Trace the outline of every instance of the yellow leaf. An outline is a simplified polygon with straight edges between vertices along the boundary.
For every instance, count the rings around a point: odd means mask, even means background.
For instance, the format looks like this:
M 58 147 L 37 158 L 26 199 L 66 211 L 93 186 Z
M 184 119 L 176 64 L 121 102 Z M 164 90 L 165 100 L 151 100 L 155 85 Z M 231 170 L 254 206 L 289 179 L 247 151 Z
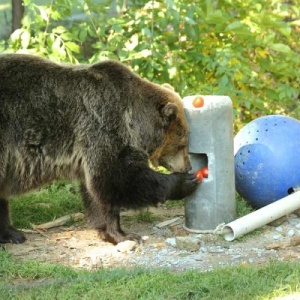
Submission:
M 257 52 L 257 53 L 260 57 L 265 58 L 269 55 L 269 51 L 265 49 L 260 49 L 255 51 Z

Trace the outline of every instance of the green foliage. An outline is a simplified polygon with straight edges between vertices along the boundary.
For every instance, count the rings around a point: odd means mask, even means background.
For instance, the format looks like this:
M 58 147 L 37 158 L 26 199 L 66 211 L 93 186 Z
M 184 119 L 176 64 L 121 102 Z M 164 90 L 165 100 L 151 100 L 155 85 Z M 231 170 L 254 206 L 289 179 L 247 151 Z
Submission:
M 242 199 L 238 193 L 236 193 L 237 217 L 238 218 L 243 216 L 249 214 L 255 210 L 252 208 L 248 202 L 246 202 L 243 198 Z
M 51 185 L 34 192 L 22 195 L 11 200 L 11 205 L 12 215 L 14 226 L 18 228 L 31 228 L 31 224 L 39 224 L 52 221 L 52 220 L 65 215 L 79 212 L 83 210 L 78 187 L 77 183 L 71 184 L 60 182 L 56 182 Z
M 225 0 L 213 1 L 149 0 L 116 1 L 70 0 L 44 1 L 45 5 L 39 5 L 33 0 L 24 0 L 26 11 L 22 29 L 15 31 L 6 43 L 0 43 L 0 48 L 12 51 L 31 53 L 49 57 L 53 60 L 60 61 L 93 63 L 105 59 L 116 59 L 128 64 L 143 77 L 158 83 L 170 82 L 183 96 L 196 93 L 209 94 L 225 94 L 230 96 L 233 101 L 236 114 L 236 127 L 260 115 L 275 113 L 281 113 L 299 117 L 300 65 L 300 8 L 299 0 L 286 1 L 276 0 L 250 0 L 240 1 Z
M 142 209 L 140 210 L 139 210 L 138 214 L 135 215 L 133 219 L 134 222 L 141 222 L 148 223 L 152 223 L 160 219 L 152 213 L 149 209 Z

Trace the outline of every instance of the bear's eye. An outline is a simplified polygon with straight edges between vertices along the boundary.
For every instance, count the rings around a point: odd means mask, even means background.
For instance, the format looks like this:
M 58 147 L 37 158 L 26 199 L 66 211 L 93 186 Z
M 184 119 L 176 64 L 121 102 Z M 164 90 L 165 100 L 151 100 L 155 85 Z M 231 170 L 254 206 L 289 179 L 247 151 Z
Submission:
M 185 135 L 183 136 L 185 137 L 181 138 L 179 145 L 183 146 L 181 147 L 186 147 L 188 142 L 188 141 Z
M 178 146 L 178 150 L 184 150 L 182 149 L 186 148 L 186 144 L 182 144 Z

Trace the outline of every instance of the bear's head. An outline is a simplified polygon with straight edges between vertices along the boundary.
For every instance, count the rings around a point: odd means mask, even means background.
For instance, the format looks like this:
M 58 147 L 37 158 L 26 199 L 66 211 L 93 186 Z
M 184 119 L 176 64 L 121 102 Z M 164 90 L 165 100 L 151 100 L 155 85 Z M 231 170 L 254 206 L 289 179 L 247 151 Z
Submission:
M 113 61 L 106 61 L 94 65 L 89 69 L 102 81 L 101 90 L 101 95 L 105 94 L 105 110 L 111 112 L 110 116 L 116 124 L 125 124 L 116 130 L 124 144 L 128 144 L 136 148 L 142 148 L 149 156 L 151 163 L 155 166 L 162 166 L 173 172 L 187 172 L 192 168 L 188 156 L 188 125 L 185 116 L 182 100 L 170 85 L 166 84 L 162 86 L 148 81 L 140 77 L 123 64 Z M 101 106 L 94 108 L 99 110 L 100 114 L 103 106 L 103 101 L 100 101 Z M 116 105 L 119 109 L 116 111 Z M 122 119 L 124 123 L 120 123 Z
M 191 166 L 188 155 L 188 124 L 186 120 L 182 100 L 176 92 L 174 92 L 173 88 L 167 84 L 166 84 L 161 87 L 162 99 L 160 110 L 161 117 L 165 120 L 164 136 L 163 141 L 157 149 L 151 154 L 150 159 L 151 163 L 155 166 L 160 165 L 173 172 L 188 172 L 191 168 Z

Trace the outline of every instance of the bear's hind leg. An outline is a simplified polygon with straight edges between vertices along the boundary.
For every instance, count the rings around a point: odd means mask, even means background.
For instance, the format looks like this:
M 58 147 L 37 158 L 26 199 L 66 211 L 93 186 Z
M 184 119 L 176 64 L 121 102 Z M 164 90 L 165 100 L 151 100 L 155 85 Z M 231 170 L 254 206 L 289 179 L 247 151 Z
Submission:
M 26 239 L 23 233 L 20 231 L 11 226 L 10 218 L 9 213 L 9 205 L 8 200 L 1 198 L 0 199 L 0 243 L 23 243 Z
M 141 241 L 141 237 L 137 234 L 131 233 L 126 234 L 121 228 L 120 223 L 120 209 L 106 204 L 105 207 L 106 205 L 104 212 L 102 209 L 102 218 L 106 220 L 105 225 L 101 226 L 97 228 L 100 238 L 108 242 L 110 242 L 114 244 L 117 244 L 123 241 L 128 240 L 133 240 L 139 242 Z
M 86 210 L 88 214 L 88 218 L 93 228 L 97 230 L 100 238 L 105 241 L 115 244 L 119 243 L 126 240 L 134 240 L 140 242 L 141 238 L 138 234 L 130 233 L 126 234 L 121 228 L 120 223 L 120 208 L 109 203 L 99 200 L 96 202 L 92 199 L 84 184 L 81 184 L 81 193 L 83 202 Z

